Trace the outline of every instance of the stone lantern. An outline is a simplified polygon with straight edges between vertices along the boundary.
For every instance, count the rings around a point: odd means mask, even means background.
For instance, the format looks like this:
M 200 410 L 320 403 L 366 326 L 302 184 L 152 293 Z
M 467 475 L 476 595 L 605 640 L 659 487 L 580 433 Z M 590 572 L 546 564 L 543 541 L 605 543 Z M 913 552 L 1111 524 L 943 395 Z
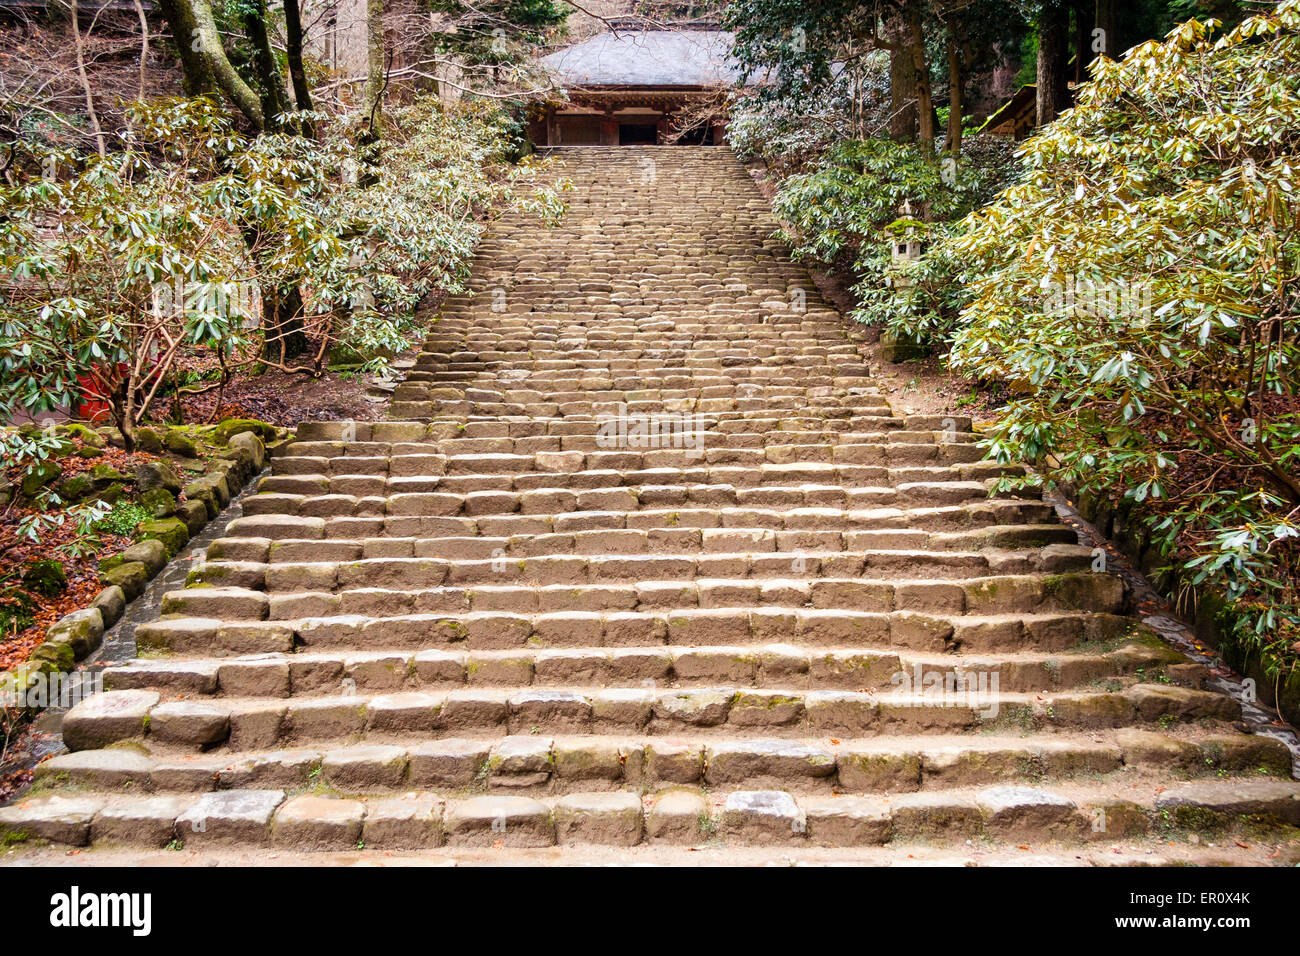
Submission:
M 887 285 L 897 290 L 907 290 L 914 282 L 909 274 L 911 266 L 920 259 L 924 249 L 923 243 L 914 225 L 907 225 L 902 235 L 894 237 L 891 244 L 891 270 L 886 279 Z M 899 334 L 887 329 L 881 333 L 881 356 L 887 362 L 898 362 L 924 358 L 928 353 L 928 347 L 916 337 Z M 901 219 L 914 219 L 915 212 L 909 200 L 905 200 L 899 210 Z
M 892 263 L 896 269 L 903 269 L 920 258 L 923 251 L 923 245 L 914 226 L 909 225 L 905 229 L 904 234 L 895 238 L 892 244 Z M 900 209 L 901 218 L 914 219 L 914 211 L 909 200 L 905 200 Z M 895 277 L 895 284 L 901 286 L 904 281 L 911 282 L 904 277 Z

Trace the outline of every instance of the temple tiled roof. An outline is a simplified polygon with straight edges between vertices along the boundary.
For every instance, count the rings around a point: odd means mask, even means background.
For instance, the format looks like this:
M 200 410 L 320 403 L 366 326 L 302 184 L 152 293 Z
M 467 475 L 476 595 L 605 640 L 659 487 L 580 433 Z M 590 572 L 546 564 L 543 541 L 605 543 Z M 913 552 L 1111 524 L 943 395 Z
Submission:
M 642 29 L 603 33 L 545 57 L 542 62 L 556 73 L 564 86 L 678 87 L 711 87 L 734 84 L 742 74 L 728 59 L 734 36 L 730 32 L 717 30 Z

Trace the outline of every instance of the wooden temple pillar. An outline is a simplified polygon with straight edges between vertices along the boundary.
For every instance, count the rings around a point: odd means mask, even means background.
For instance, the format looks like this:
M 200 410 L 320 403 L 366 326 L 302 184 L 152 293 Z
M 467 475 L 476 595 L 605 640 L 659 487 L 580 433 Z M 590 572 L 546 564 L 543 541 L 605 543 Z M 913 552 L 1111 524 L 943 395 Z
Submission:
M 620 143 L 619 124 L 613 115 L 612 111 L 608 110 L 603 113 L 600 123 L 600 145 L 616 146 Z

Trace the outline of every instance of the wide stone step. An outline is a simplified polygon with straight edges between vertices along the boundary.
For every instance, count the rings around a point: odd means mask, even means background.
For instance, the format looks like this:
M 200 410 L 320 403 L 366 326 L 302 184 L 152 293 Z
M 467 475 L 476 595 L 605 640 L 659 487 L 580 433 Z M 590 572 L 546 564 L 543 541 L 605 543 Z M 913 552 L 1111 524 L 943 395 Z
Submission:
M 596 386 L 645 394 L 662 389 L 678 397 L 753 397 L 767 395 L 856 398 L 875 408 L 888 404 L 864 363 L 866 356 L 852 348 L 811 363 L 792 358 L 793 346 L 757 346 L 754 355 L 762 361 L 741 363 L 734 352 L 715 348 L 676 348 L 666 351 L 637 347 L 586 349 L 587 341 L 564 343 L 565 348 L 552 351 L 542 348 L 536 339 L 524 338 L 518 341 L 476 341 L 472 339 L 425 343 L 407 373 L 406 382 L 425 383 L 458 376 L 489 390 L 537 388 L 545 384 L 547 391 L 587 391 Z
M 342 613 L 481 610 L 525 613 L 592 610 L 641 611 L 667 607 L 682 609 L 810 608 L 861 613 L 910 612 L 951 615 L 1039 614 L 1055 611 L 1121 613 L 1127 606 L 1127 588 L 1121 577 L 1084 571 L 1055 574 L 992 575 L 976 578 L 893 580 L 844 577 L 802 578 L 797 559 L 766 570 L 773 578 L 699 578 L 697 559 L 662 555 L 592 558 L 577 555 L 522 559 L 501 568 L 500 561 L 454 561 L 436 558 L 378 558 L 349 562 L 284 563 L 266 566 L 264 590 L 242 587 L 195 586 L 163 595 L 162 614 L 218 618 L 228 621 L 266 620 L 280 608 L 294 606 L 302 596 L 336 596 Z
M 655 534 L 637 531 L 495 537 L 290 541 L 222 538 L 210 548 L 209 559 L 189 572 L 187 584 L 275 591 L 364 586 L 389 586 L 409 569 L 414 572 L 411 584 L 429 577 L 428 559 L 449 562 L 440 583 L 608 583 L 619 580 L 699 578 L 698 601 L 715 603 L 726 594 L 748 595 L 759 582 L 777 579 L 803 596 L 803 602 L 819 606 L 831 587 L 818 579 L 877 580 L 888 574 L 896 591 L 902 585 L 907 600 L 929 599 L 935 607 L 965 607 L 954 590 L 939 587 L 935 581 L 950 581 L 960 589 L 960 579 L 1015 572 L 1057 574 L 1091 570 L 1094 550 L 1074 544 L 1013 551 L 836 550 L 778 551 L 775 544 L 776 532 L 706 529 L 697 535 Z M 908 535 L 874 535 L 881 544 L 908 544 Z M 769 588 L 766 600 L 779 594 Z
M 829 407 L 848 407 L 851 402 L 864 413 L 888 414 L 888 402 L 869 385 L 862 366 L 850 363 L 825 364 L 810 374 L 792 375 L 794 365 L 775 361 L 753 366 L 741 366 L 724 356 L 710 362 L 713 367 L 618 370 L 587 369 L 584 376 L 571 378 L 539 373 L 524 378 L 510 361 L 450 360 L 442 362 L 421 358 L 398 389 L 409 388 L 414 394 L 397 396 L 419 398 L 419 393 L 435 384 L 437 372 L 475 370 L 480 377 L 461 386 L 453 384 L 444 387 L 462 391 L 465 399 L 487 403 L 550 402 L 560 404 L 583 401 L 615 403 L 643 400 L 655 390 L 678 392 L 700 412 L 758 408 L 766 404 L 774 408 L 796 407 L 800 402 Z
M 1085 736 L 1065 733 L 1039 740 L 994 735 L 977 740 L 948 736 L 841 739 L 723 738 L 685 735 L 677 738 L 547 735 L 443 738 L 404 746 L 356 744 L 324 749 L 308 747 L 181 758 L 120 748 L 82 751 L 56 757 L 37 768 L 36 780 L 109 793 L 181 793 L 274 788 L 301 790 L 317 786 L 347 793 L 474 787 L 500 792 L 562 793 L 576 790 L 686 786 L 789 788 L 803 793 L 898 794 L 1002 783 L 1038 782 L 1125 773 L 1135 780 L 1153 772 L 1176 770 L 1190 776 L 1289 776 L 1290 750 L 1274 739 L 1244 735 L 1171 736 L 1133 728 Z
M 689 429 L 675 430 L 667 438 L 684 446 L 675 449 L 658 440 L 622 439 L 606 427 L 594 422 L 590 434 L 447 438 L 407 442 L 351 441 L 296 441 L 281 450 L 273 464 L 276 474 L 303 473 L 320 461 L 329 465 L 321 473 L 347 473 L 349 458 L 402 460 L 402 474 L 444 473 L 450 456 L 487 454 L 531 456 L 568 452 L 567 458 L 555 460 L 570 470 L 583 470 L 585 454 L 609 451 L 691 451 L 702 456 L 732 452 L 750 457 L 754 463 L 784 464 L 796 460 L 833 461 L 838 449 L 839 455 L 865 455 L 866 451 L 848 450 L 857 446 L 882 448 L 879 454 L 887 458 L 893 445 L 933 446 L 930 455 L 958 454 L 958 450 L 938 447 L 950 444 L 973 445 L 977 436 L 968 433 L 894 429 L 867 433 L 824 430 L 819 432 L 722 432 L 697 430 L 693 423 Z M 405 459 L 417 459 L 419 466 L 434 468 L 434 472 L 417 470 Z M 644 448 L 626 447 L 640 441 Z M 963 453 L 975 454 L 972 447 Z
M 1149 642 L 1127 642 L 1107 651 L 1079 650 L 1057 653 L 1021 652 L 1002 656 L 957 655 L 828 646 L 813 650 L 786 644 L 684 647 L 664 645 L 469 650 L 454 646 L 446 650 L 348 649 L 259 654 L 225 660 L 152 658 L 107 668 L 102 675 L 107 690 L 156 690 L 168 697 L 219 696 L 284 697 L 332 694 L 344 686 L 374 693 L 465 686 L 595 686 L 682 687 L 726 683 L 756 687 L 877 689 L 966 687 L 971 679 L 992 689 L 1024 693 L 1106 685 L 1111 691 L 1124 688 L 1124 678 L 1139 675 L 1147 680 L 1167 679 L 1169 665 L 1183 663 L 1180 654 Z
M 540 435 L 591 436 L 597 435 L 605 420 L 590 416 L 499 419 L 495 418 L 440 415 L 429 420 L 374 422 L 340 421 L 299 423 L 296 433 L 299 442 L 336 442 L 341 452 L 358 443 L 380 442 L 407 443 L 463 438 L 527 437 Z M 852 415 L 839 418 L 825 418 L 799 414 L 778 416 L 755 413 L 721 413 L 703 417 L 711 430 L 721 433 L 824 432 L 842 431 L 869 434 L 894 431 L 969 432 L 969 419 L 962 416 L 909 416 L 905 419 L 876 415 Z M 618 414 L 616 405 L 610 409 L 610 414 Z
M 865 555 L 852 552 L 819 558 L 815 569 L 801 552 L 765 555 L 741 552 L 703 556 L 662 554 L 618 555 L 546 555 L 512 559 L 502 555 L 488 559 L 425 557 L 379 557 L 348 561 L 280 562 L 261 566 L 261 581 L 255 581 L 259 565 L 212 565 L 217 579 L 243 573 L 245 585 L 212 587 L 206 565 L 194 573 L 195 582 L 183 590 L 168 592 L 163 599 L 163 614 L 210 613 L 227 605 L 270 604 L 264 597 L 251 597 L 261 589 L 270 594 L 408 587 L 412 592 L 477 585 L 487 588 L 598 586 L 608 601 L 648 606 L 656 594 L 670 595 L 677 605 L 709 607 L 789 605 L 874 611 L 911 610 L 956 614 L 1059 610 L 1116 611 L 1124 606 L 1125 591 L 1122 579 L 1085 570 L 1058 571 L 1049 575 L 961 574 L 932 578 L 892 574 L 888 579 L 863 577 Z M 1087 551 L 1075 565 L 1086 566 Z M 744 543 L 731 538 L 729 548 Z M 1033 559 L 1026 555 L 1022 564 L 1032 565 Z
M 263 479 L 258 493 L 243 500 L 244 516 L 291 515 L 316 518 L 353 517 L 516 514 L 554 516 L 593 511 L 642 510 L 679 506 L 695 510 L 714 508 L 728 521 L 755 520 L 736 513 L 740 508 L 798 510 L 792 520 L 807 519 L 801 509 L 822 511 L 822 525 L 862 526 L 887 520 L 900 527 L 935 516 L 948 519 L 958 515 L 952 506 L 965 506 L 968 516 L 992 516 L 1005 526 L 1053 522 L 1054 512 L 1050 505 L 1033 503 L 1037 499 L 1009 496 L 989 500 L 983 481 L 908 481 L 892 486 L 873 484 L 851 487 L 810 481 L 737 486 L 726 482 L 709 482 L 706 470 L 661 469 L 627 472 L 609 470 L 571 474 L 392 476 L 369 474 L 324 475 L 320 474 L 274 475 Z M 948 507 L 947 511 L 930 511 L 925 508 Z M 430 499 L 409 496 L 436 495 Z
M 442 650 L 455 646 L 476 649 L 591 647 L 620 647 L 662 644 L 717 646 L 786 643 L 809 647 L 843 646 L 935 652 L 1065 651 L 1087 642 L 1111 641 L 1143 632 L 1143 627 L 1124 615 L 1073 611 L 1055 614 L 949 615 L 904 611 L 882 612 L 776 607 L 702 609 L 674 607 L 672 592 L 664 596 L 663 605 L 650 610 L 591 609 L 605 593 L 596 591 L 581 610 L 541 609 L 544 600 L 568 604 L 563 587 L 531 601 L 525 591 L 511 590 L 510 600 L 534 605 L 537 610 L 473 610 L 464 603 L 505 603 L 505 596 L 490 592 L 480 599 L 446 589 L 424 593 L 374 589 L 342 593 L 309 592 L 271 597 L 266 619 L 231 620 L 207 617 L 171 617 L 138 625 L 135 636 L 140 651 L 215 658 L 331 647 L 420 647 Z M 447 608 L 453 597 L 462 605 Z M 248 597 L 252 609 L 259 598 Z
M 210 544 L 206 561 L 192 568 L 188 583 L 264 588 L 266 564 L 340 562 L 382 558 L 442 558 L 459 561 L 492 560 L 503 573 L 499 562 L 546 556 L 662 556 L 691 558 L 706 577 L 765 575 L 784 566 L 783 574 L 816 577 L 835 573 L 877 577 L 877 572 L 932 579 L 966 575 L 1077 571 L 1093 567 L 1094 549 L 1074 544 L 1056 544 L 1014 549 L 1017 526 L 999 526 L 998 533 L 979 537 L 982 550 L 958 550 L 954 546 L 962 534 L 934 533 L 918 529 L 886 529 L 845 533 L 840 540 L 826 540 L 816 548 L 782 551 L 776 532 L 768 529 L 668 528 L 578 531 L 567 533 L 526 533 L 510 536 L 455 534 L 432 537 L 302 538 L 222 537 Z M 1036 533 L 1042 526 L 1024 526 L 1025 534 Z
M 481 402 L 467 400 L 452 393 L 460 390 L 441 387 L 430 389 L 422 399 L 395 398 L 390 410 L 395 417 L 419 419 L 432 419 L 436 417 L 569 418 L 583 420 L 604 414 L 614 415 L 619 413 L 614 409 L 624 400 L 618 397 L 605 397 L 597 392 L 583 399 L 565 402 Z M 884 417 L 864 414 L 855 405 L 807 400 L 780 404 L 763 400 L 704 408 L 697 406 L 697 412 L 730 417 L 760 419 L 797 417 L 811 421 L 822 420 L 827 421 L 857 419 L 861 425 L 873 424 L 867 419 Z
M 694 503 L 689 499 L 678 507 L 665 507 L 648 494 L 644 503 L 626 487 L 576 491 L 541 487 L 528 492 L 413 492 L 390 495 L 275 496 L 253 507 L 261 513 L 238 518 L 228 523 L 224 536 L 233 538 L 296 539 L 363 539 L 375 537 L 512 536 L 524 534 L 567 534 L 593 530 L 698 531 L 717 529 L 772 530 L 780 550 L 848 550 L 872 548 L 871 538 L 853 539 L 856 532 L 925 531 L 934 539 L 934 550 L 969 550 L 990 547 L 1035 548 L 1076 542 L 1077 536 L 1065 526 L 1051 523 L 1050 504 L 1023 500 L 994 500 L 976 504 L 914 508 L 884 507 L 841 510 L 833 507 L 756 507 L 725 504 L 734 495 L 740 502 L 739 490 L 731 486 L 702 486 Z M 360 512 L 325 516 L 299 513 L 326 507 L 311 501 L 334 503 L 336 511 Z M 697 501 L 707 493 L 712 500 Z M 746 500 L 764 498 L 756 493 Z M 771 498 L 786 498 L 784 491 Z
M 724 732 L 792 737 L 945 734 L 1021 728 L 1075 730 L 1237 720 L 1242 712 L 1237 701 L 1216 693 L 1161 684 L 1137 684 L 1116 692 L 1073 691 L 1031 694 L 978 689 L 928 693 L 721 687 L 693 688 L 546 688 L 476 687 L 369 695 L 344 687 L 345 693 L 325 697 L 255 698 L 162 701 L 158 692 L 137 690 L 105 691 L 72 708 L 63 720 L 64 743 L 72 750 L 100 748 L 134 740 L 150 747 L 206 750 L 225 745 L 233 751 L 282 748 L 326 741 L 359 740 L 376 743 L 429 735 L 579 733 L 676 735 L 693 728 L 720 728 Z
M 659 406 L 658 411 L 690 411 L 703 415 L 742 411 L 788 412 L 801 409 L 826 414 L 843 413 L 889 415 L 888 406 L 882 399 L 844 394 L 844 389 L 835 389 L 831 380 L 810 383 L 802 389 L 779 389 L 791 393 L 778 396 L 776 388 L 747 387 L 743 384 L 730 390 L 733 394 L 722 397 L 699 397 L 705 390 L 722 383 L 716 377 L 656 376 L 637 373 L 617 382 L 609 380 L 578 382 L 539 382 L 529 387 L 506 387 L 490 382 L 438 382 L 434 376 L 409 378 L 394 389 L 395 401 L 421 401 L 436 397 L 464 401 L 492 413 L 499 406 L 530 407 L 556 407 L 559 415 L 572 416 L 583 412 L 600 415 L 603 406 L 630 405 L 629 411 L 653 413 L 645 391 L 661 389 L 683 392 L 678 408 Z
M 659 341 L 648 347 L 624 341 L 626 333 L 612 332 L 613 340 L 605 344 L 585 334 L 578 340 L 564 343 L 564 349 L 550 349 L 535 329 L 514 339 L 501 335 L 482 337 L 469 336 L 426 340 L 409 371 L 408 381 L 428 381 L 428 373 L 468 371 L 495 378 L 504 387 L 528 387 L 521 382 L 577 382 L 598 377 L 621 380 L 614 388 L 644 389 L 668 376 L 696 376 L 715 380 L 710 384 L 733 389 L 720 394 L 731 396 L 739 383 L 747 392 L 776 386 L 768 380 L 773 368 L 791 370 L 796 367 L 808 373 L 781 384 L 793 394 L 809 394 L 809 390 L 830 384 L 881 404 L 882 392 L 861 363 L 868 357 L 866 351 L 851 345 L 832 349 L 806 345 L 801 348 L 784 338 L 781 344 L 749 344 L 748 354 L 722 346 L 696 342 L 676 344 L 666 350 Z M 736 364 L 734 358 L 747 354 L 758 360 L 752 365 Z M 821 352 L 821 359 L 809 361 L 801 356 L 803 350 Z M 609 319 L 598 319 L 600 327 L 614 325 Z M 753 330 L 744 330 L 745 339 L 754 339 Z M 749 381 L 756 375 L 765 381 Z M 829 374 L 835 381 L 824 382 Z
M 715 465 L 746 466 L 762 478 L 775 466 L 798 474 L 811 468 L 823 472 L 833 465 L 873 465 L 893 467 L 923 464 L 942 466 L 973 464 L 983 460 L 984 451 L 972 443 L 904 442 L 841 444 L 835 446 L 776 444 L 763 448 L 706 447 L 702 433 L 673 432 L 659 437 L 623 441 L 616 436 L 607 441 L 595 436 L 589 444 L 603 448 L 561 450 L 560 438 L 532 440 L 530 444 L 555 446 L 551 449 L 522 454 L 492 448 L 506 442 L 475 442 L 481 450 L 451 449 L 446 452 L 391 455 L 331 454 L 335 449 L 314 442 L 290 449 L 295 473 L 307 473 L 306 463 L 312 464 L 314 474 L 386 474 L 408 476 L 520 474 L 553 472 L 572 474 L 613 469 L 623 471 L 664 468 L 697 468 Z M 850 471 L 846 477 L 859 477 Z
M 415 371 L 456 366 L 498 371 L 502 368 L 607 374 L 634 369 L 658 378 L 671 374 L 714 373 L 725 371 L 735 380 L 755 375 L 766 378 L 772 369 L 807 369 L 814 380 L 829 374 L 859 379 L 867 389 L 878 387 L 868 378 L 864 350 L 851 345 L 823 346 L 813 338 L 795 339 L 799 333 L 780 332 L 774 322 L 758 326 L 736 326 L 733 343 L 716 337 L 673 338 L 665 342 L 662 333 L 651 331 L 641 334 L 631 329 L 618 330 L 617 316 L 593 315 L 592 326 L 604 332 L 579 328 L 550 341 L 535 328 L 529 334 L 446 337 L 427 340 L 415 360 Z M 480 310 L 467 316 L 472 321 L 490 319 Z M 823 382 L 804 380 L 792 386 L 806 388 Z M 532 325 L 537 317 L 524 315 L 524 325 Z
M 430 847 L 680 844 L 699 845 L 718 840 L 735 845 L 867 847 L 931 840 L 1056 841 L 1078 844 L 1188 831 L 1233 834 L 1246 828 L 1294 828 L 1300 821 L 1300 783 L 1234 778 L 1190 783 L 1137 795 L 1106 784 L 1065 784 L 1048 787 L 1001 785 L 899 795 L 892 798 L 802 795 L 779 789 L 706 791 L 689 788 L 642 796 L 630 791 L 597 790 L 544 798 L 510 795 L 457 796 L 418 791 L 402 797 L 338 798 L 307 793 L 292 796 L 283 789 L 232 789 L 195 796 L 55 796 L 34 798 L 0 810 L 0 835 L 10 844 L 33 840 L 75 846 L 122 843 L 145 847 L 181 845 L 189 849 L 235 844 L 302 851 L 422 849 Z

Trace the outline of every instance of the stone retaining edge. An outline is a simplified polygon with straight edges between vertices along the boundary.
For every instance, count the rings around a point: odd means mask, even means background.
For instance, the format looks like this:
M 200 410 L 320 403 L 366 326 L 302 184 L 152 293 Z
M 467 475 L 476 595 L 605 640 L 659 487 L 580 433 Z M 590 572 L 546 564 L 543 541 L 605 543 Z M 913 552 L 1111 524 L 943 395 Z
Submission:
M 230 501 L 241 493 L 250 480 L 261 472 L 268 459 L 280 453 L 295 438 L 291 433 L 266 444 L 252 429 L 232 434 L 228 442 L 228 450 L 213 460 L 231 462 L 228 468 L 209 468 L 186 485 L 187 493 L 196 483 L 215 477 L 226 478 L 221 482 L 211 482 L 204 490 L 219 507 L 208 509 L 209 517 L 203 524 L 190 528 L 180 522 L 171 545 L 164 541 L 166 561 L 153 565 L 130 561 L 138 566 L 121 575 L 122 584 L 110 584 L 99 591 L 89 606 L 69 613 L 48 627 L 43 641 L 33 649 L 27 661 L 9 670 L 0 670 L 0 707 L 15 708 L 25 715 L 33 715 L 49 705 L 48 687 L 40 698 L 47 701 L 44 705 L 18 705 L 28 690 L 53 675 L 71 673 L 77 664 L 100 647 L 104 633 L 121 619 L 129 603 L 141 595 L 147 585 L 190 540 L 200 534 Z M 149 539 L 143 539 L 122 552 L 128 551 Z M 230 487 L 230 477 L 235 478 L 236 487 Z
M 1074 504 L 1077 512 L 1119 549 L 1146 578 L 1156 592 L 1166 599 L 1191 628 L 1197 639 L 1217 650 L 1231 667 L 1255 681 L 1260 701 L 1275 708 L 1282 717 L 1294 727 L 1300 728 L 1300 670 L 1294 671 L 1283 684 L 1265 675 L 1263 663 L 1259 658 L 1239 653 L 1225 643 L 1223 618 L 1227 611 L 1227 602 L 1221 593 L 1204 585 L 1194 586 L 1177 572 L 1160 572 L 1164 557 L 1150 544 L 1139 509 L 1131 505 L 1114 507 L 1108 502 L 1064 485 L 1061 490 Z

